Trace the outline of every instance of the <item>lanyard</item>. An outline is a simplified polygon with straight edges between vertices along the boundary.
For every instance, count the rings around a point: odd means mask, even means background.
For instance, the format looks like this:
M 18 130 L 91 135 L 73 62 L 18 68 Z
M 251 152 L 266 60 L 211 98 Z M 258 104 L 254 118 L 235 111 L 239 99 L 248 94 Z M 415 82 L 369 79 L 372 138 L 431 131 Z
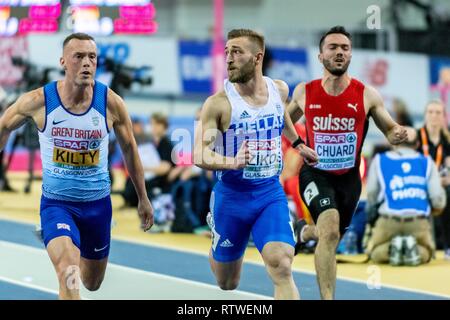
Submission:
M 426 132 L 424 127 L 423 126 L 420 130 L 421 137 L 422 143 L 422 149 L 425 156 L 428 156 L 429 154 L 429 146 L 427 137 Z M 442 160 L 443 154 L 442 156 L 443 150 L 442 143 L 439 143 L 437 147 L 437 149 L 435 163 L 437 167 L 438 168 L 439 168 L 442 162 Z

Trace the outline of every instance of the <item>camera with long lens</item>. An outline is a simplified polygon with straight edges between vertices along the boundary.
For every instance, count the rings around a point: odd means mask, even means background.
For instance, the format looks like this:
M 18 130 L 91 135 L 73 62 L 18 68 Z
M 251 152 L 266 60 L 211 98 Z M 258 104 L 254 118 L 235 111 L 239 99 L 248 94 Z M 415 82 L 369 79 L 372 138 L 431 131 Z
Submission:
M 22 81 L 20 85 L 20 91 L 27 91 L 35 89 L 45 85 L 51 81 L 50 73 L 57 71 L 56 72 L 60 73 L 60 69 L 51 67 L 44 68 L 40 68 L 36 65 L 27 60 L 17 56 L 11 58 L 13 65 L 19 67 L 23 68 L 23 72 Z
M 153 78 L 151 74 L 151 66 L 131 67 L 117 62 L 109 57 L 99 56 L 97 65 L 98 67 L 98 72 L 106 73 L 110 73 L 112 76 L 110 82 L 109 87 L 117 93 L 121 94 L 123 89 L 129 89 L 133 83 L 137 83 L 144 86 L 150 86 L 153 82 Z
M 17 67 L 23 68 L 23 74 L 22 81 L 21 85 L 23 86 L 23 91 L 27 90 L 31 90 L 39 87 L 41 82 L 41 76 L 42 76 L 40 72 L 38 72 L 37 67 L 33 64 L 26 60 L 21 57 L 11 57 L 12 64 Z

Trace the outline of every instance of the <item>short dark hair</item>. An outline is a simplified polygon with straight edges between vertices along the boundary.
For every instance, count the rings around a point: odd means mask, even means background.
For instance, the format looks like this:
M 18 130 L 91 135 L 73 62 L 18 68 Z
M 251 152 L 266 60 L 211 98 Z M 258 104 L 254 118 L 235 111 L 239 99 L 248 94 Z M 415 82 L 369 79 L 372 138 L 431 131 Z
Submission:
M 265 40 L 263 35 L 255 31 L 248 29 L 234 29 L 230 31 L 229 30 L 227 37 L 228 41 L 229 40 L 241 37 L 247 37 L 251 42 L 255 43 L 258 47 L 260 49 L 263 51 L 265 50 Z
M 350 41 L 351 43 L 352 39 L 351 34 L 348 32 L 346 30 L 343 26 L 335 26 L 330 29 L 324 34 L 322 36 L 320 40 L 319 45 L 320 52 L 322 52 L 322 49 L 323 43 L 326 37 L 331 34 L 341 34 L 347 37 Z
M 74 33 L 68 36 L 67 36 L 63 42 L 63 49 L 64 49 L 66 45 L 70 42 L 70 40 L 74 39 L 83 40 L 91 40 L 95 42 L 95 39 L 91 36 L 85 33 Z

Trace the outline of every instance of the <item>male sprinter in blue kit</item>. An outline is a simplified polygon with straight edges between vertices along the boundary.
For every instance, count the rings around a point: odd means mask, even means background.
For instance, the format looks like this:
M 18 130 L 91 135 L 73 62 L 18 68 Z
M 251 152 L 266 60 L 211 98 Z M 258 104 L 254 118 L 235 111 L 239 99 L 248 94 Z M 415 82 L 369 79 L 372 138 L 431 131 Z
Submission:
M 29 118 L 33 119 L 39 131 L 39 136 L 43 169 L 43 181 L 40 213 L 44 242 L 58 277 L 60 299 L 80 299 L 78 274 L 87 290 L 98 290 L 104 278 L 110 246 L 110 229 L 112 213 L 110 194 L 110 181 L 107 162 L 108 156 L 108 137 L 110 129 L 113 128 L 120 144 L 130 176 L 136 188 L 139 199 L 138 211 L 144 231 L 150 229 L 153 223 L 153 209 L 145 191 L 143 170 L 132 131 L 131 122 L 122 99 L 104 85 L 94 80 L 97 63 L 97 49 L 94 39 L 87 34 L 77 33 L 67 37 L 63 44 L 63 55 L 59 61 L 65 72 L 65 78 L 24 94 L 6 111 L 0 120 L 0 151 L 4 148 L 11 131 L 19 127 Z
M 314 152 L 303 144 L 299 145 L 298 136 L 284 106 L 289 90 L 285 82 L 262 76 L 262 65 L 265 47 L 263 36 L 251 30 L 237 29 L 229 32 L 225 50 L 227 62 L 228 78 L 224 84 L 224 89 L 208 98 L 203 107 L 199 124 L 196 129 L 195 164 L 205 169 L 216 170 L 219 181 L 215 186 L 211 196 L 210 207 L 211 213 L 208 217 L 213 236 L 210 258 L 211 267 L 219 286 L 224 290 L 233 290 L 238 286 L 243 261 L 243 257 L 251 231 L 256 246 L 260 252 L 275 287 L 274 295 L 276 299 L 299 299 L 299 294 L 292 276 L 291 265 L 293 260 L 295 241 L 285 194 L 279 182 L 279 178 L 282 168 L 281 137 L 282 132 L 299 147 L 301 154 L 313 163 L 317 160 Z

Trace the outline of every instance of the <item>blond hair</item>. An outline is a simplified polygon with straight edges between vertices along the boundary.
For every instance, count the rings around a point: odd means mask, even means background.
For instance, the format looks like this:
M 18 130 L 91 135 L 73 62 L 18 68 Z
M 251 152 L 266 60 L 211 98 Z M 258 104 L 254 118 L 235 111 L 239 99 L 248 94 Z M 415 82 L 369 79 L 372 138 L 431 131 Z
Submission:
M 444 102 L 440 99 L 431 99 L 426 105 L 425 110 L 425 114 L 427 111 L 429 106 L 433 104 L 437 104 L 442 106 L 443 110 L 444 118 L 444 123 L 441 129 L 446 140 L 450 143 L 450 133 L 448 129 L 447 118 L 446 114 L 447 114 L 446 110 L 446 106 Z
M 161 124 L 167 129 L 169 125 L 168 117 L 165 114 L 158 112 L 151 114 L 151 119 L 155 121 L 157 123 Z

